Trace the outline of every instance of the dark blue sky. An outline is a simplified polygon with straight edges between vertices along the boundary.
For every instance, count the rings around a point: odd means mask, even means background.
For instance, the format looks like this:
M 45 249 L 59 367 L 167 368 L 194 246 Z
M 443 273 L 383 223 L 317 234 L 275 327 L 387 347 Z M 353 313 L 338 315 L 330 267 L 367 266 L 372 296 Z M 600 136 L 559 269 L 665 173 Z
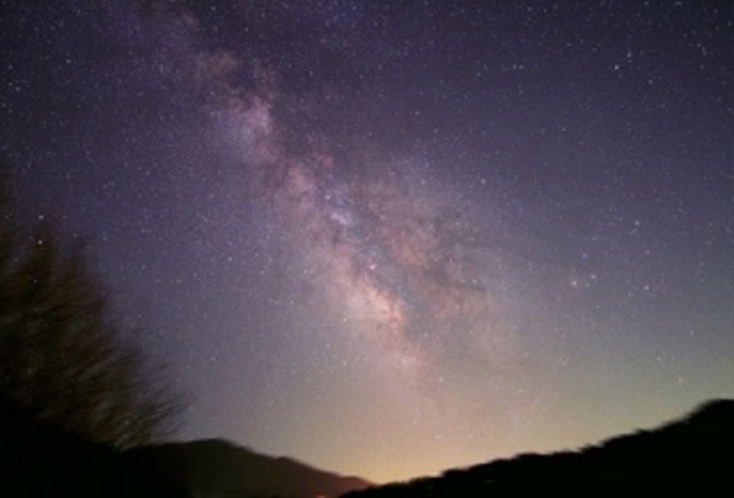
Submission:
M 62 1 L 47 5 L 0 0 L 0 148 L 11 169 L 25 218 L 51 218 L 67 232 L 90 237 L 92 257 L 128 325 L 145 328 L 145 347 L 168 364 L 192 400 L 180 438 L 222 436 L 266 452 L 291 455 L 323 467 L 381 480 L 413 476 L 527 450 L 541 451 L 590 443 L 612 434 L 665 421 L 708 397 L 734 395 L 734 90 L 734 10 L 725 2 L 663 1 L 530 2 L 236 1 L 204 2 Z

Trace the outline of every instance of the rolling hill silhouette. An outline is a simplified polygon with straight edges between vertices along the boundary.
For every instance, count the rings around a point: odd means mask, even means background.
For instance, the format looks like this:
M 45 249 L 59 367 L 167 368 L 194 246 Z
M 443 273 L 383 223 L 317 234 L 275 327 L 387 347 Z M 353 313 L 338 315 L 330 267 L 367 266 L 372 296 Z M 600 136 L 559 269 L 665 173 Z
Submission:
M 652 430 L 646 430 L 610 439 L 597 445 L 578 450 L 546 454 L 523 454 L 511 459 L 499 460 L 462 469 L 449 470 L 439 477 L 417 479 L 404 483 L 397 483 L 346 494 L 343 498 L 474 497 L 548 495 L 558 493 L 568 496 L 622 494 L 636 496 L 644 492 L 654 492 L 654 496 L 678 495 L 684 492 L 717 493 L 731 488 L 734 478 L 729 461 L 734 443 L 734 400 L 715 400 L 704 404 L 686 418 Z
M 334 498 L 353 490 L 365 489 L 370 486 L 368 482 L 355 477 L 343 477 L 332 473 L 321 471 L 289 458 L 265 456 L 223 440 L 213 439 L 183 443 L 173 443 L 140 447 L 126 452 L 126 457 L 132 459 L 155 476 L 163 476 L 167 484 L 187 492 L 190 496 L 223 497 L 246 497 L 313 498 L 317 497 Z

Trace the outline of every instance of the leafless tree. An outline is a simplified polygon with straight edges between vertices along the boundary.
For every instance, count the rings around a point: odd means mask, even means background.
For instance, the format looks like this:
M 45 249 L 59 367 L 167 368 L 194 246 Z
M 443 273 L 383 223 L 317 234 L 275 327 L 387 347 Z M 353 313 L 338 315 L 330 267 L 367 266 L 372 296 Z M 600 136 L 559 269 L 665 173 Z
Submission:
M 105 290 L 89 269 L 82 244 L 65 244 L 49 223 L 35 228 L 29 234 L 20 229 L 14 217 L 13 205 L 7 194 L 7 182 L 0 177 L 0 399 L 16 406 L 37 420 L 122 449 L 164 439 L 173 433 L 175 421 L 182 408 L 181 397 L 167 379 L 165 369 L 154 364 L 151 359 L 114 318 Z

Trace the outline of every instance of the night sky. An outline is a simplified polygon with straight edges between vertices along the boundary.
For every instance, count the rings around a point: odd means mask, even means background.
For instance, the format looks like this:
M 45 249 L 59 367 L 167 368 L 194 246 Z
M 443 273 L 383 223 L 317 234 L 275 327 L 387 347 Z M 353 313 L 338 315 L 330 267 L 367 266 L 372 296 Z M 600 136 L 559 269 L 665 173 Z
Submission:
M 190 394 L 179 439 L 223 437 L 265 453 L 291 456 L 323 468 L 379 481 L 412 477 L 522 452 L 570 448 L 675 418 L 707 398 L 734 395 L 734 5 L 725 1 L 404 1 L 310 0 L 37 2 L 0 0 L 0 153 L 12 171 L 13 186 L 24 220 L 51 219 L 67 237 L 88 236 L 92 262 L 110 291 L 120 317 L 155 359 L 168 363 L 178 385 Z

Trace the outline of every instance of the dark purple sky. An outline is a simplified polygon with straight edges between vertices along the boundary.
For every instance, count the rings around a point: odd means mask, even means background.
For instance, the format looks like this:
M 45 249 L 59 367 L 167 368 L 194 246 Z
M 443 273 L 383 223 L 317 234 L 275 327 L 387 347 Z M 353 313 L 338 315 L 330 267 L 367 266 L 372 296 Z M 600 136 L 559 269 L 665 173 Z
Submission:
M 734 9 L 725 2 L 668 1 L 516 2 L 407 1 L 101 1 L 32 2 L 0 0 L 0 148 L 12 171 L 25 217 L 50 217 L 70 233 L 90 236 L 92 256 L 128 325 L 145 327 L 145 347 L 168 364 L 192 400 L 180 438 L 224 437 L 267 453 L 287 454 L 319 466 L 380 481 L 419 475 L 519 452 L 572 447 L 672 418 L 708 397 L 734 396 Z

